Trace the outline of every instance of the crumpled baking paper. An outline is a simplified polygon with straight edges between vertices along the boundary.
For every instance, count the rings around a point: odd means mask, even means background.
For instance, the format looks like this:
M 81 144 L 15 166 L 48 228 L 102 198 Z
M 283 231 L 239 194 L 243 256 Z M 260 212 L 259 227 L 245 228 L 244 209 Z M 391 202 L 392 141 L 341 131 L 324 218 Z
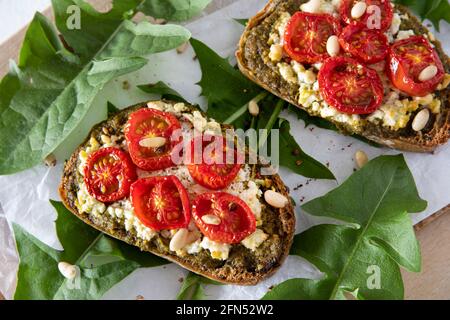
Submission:
M 120 108 L 149 99 L 149 96 L 136 89 L 135 85 L 165 81 L 184 96 L 187 100 L 205 106 L 205 100 L 199 96 L 201 89 L 195 84 L 201 79 L 201 73 L 192 49 L 188 48 L 182 55 L 173 51 L 150 56 L 148 65 L 139 71 L 112 81 L 97 98 L 90 113 L 62 147 L 55 152 L 59 163 L 56 167 L 48 168 L 42 165 L 18 174 L 0 177 L 0 203 L 3 210 L 0 214 L 0 290 L 9 300 L 14 293 L 18 260 L 10 225 L 13 221 L 18 224 L 47 244 L 58 249 L 62 249 L 56 236 L 54 222 L 56 215 L 48 200 L 52 199 L 59 200 L 57 189 L 62 171 L 62 163 L 85 137 L 93 125 L 106 117 L 106 102 L 110 101 Z M 382 154 L 396 154 L 400 152 L 387 149 L 378 149 L 346 136 L 314 127 L 305 128 L 303 121 L 283 112 L 282 116 L 290 120 L 292 133 L 304 151 L 323 163 L 327 163 L 339 181 L 310 180 L 281 169 L 280 174 L 290 188 L 292 196 L 297 203 L 297 233 L 319 223 L 323 223 L 327 219 L 308 216 L 299 210 L 299 205 L 328 192 L 352 174 L 355 166 L 353 156 L 356 150 L 364 150 L 371 159 Z M 235 48 L 243 28 L 232 18 L 246 18 L 253 15 L 264 6 L 266 0 L 241 0 L 186 25 L 193 35 L 211 47 L 224 57 L 229 57 L 233 62 Z M 442 146 L 435 154 L 404 154 L 416 181 L 421 197 L 428 201 L 428 209 L 422 213 L 412 215 L 413 222 L 418 222 L 450 203 L 450 145 Z M 174 299 L 181 285 L 178 280 L 186 275 L 186 271 L 176 264 L 153 268 L 138 269 L 104 295 L 103 299 L 135 299 L 138 294 L 147 299 Z M 210 299 L 260 299 L 271 286 L 293 277 L 317 278 L 321 275 L 312 265 L 298 257 L 290 257 L 275 275 L 255 287 L 229 286 L 207 286 L 206 291 Z M 441 33 L 437 34 L 449 53 L 449 42 L 450 26 L 442 24 Z M 215 2 L 212 6 L 220 7 L 233 1 L 226 0 Z

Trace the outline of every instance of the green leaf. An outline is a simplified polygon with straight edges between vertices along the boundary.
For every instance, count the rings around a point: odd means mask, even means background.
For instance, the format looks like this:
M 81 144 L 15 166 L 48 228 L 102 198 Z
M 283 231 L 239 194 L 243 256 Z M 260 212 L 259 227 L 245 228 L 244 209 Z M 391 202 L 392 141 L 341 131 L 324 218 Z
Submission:
M 64 280 L 63 284 L 58 289 L 53 298 L 56 300 L 95 300 L 100 298 L 111 288 L 130 274 L 139 267 L 138 263 L 132 261 L 124 260 L 101 265 L 97 267 L 87 268 L 80 268 L 80 280 L 74 280 L 72 284 L 70 280 Z
M 212 118 L 220 122 L 223 122 L 232 115 L 235 111 L 243 106 L 262 91 L 258 86 L 246 78 L 237 70 L 230 65 L 227 59 L 223 59 L 207 46 L 198 40 L 192 38 L 190 41 L 199 61 L 202 73 L 202 78 L 198 84 L 202 89 L 202 95 L 208 99 L 208 106 L 207 115 Z
M 154 267 L 169 263 L 163 259 L 146 252 L 142 252 L 137 248 L 103 234 L 83 222 L 65 208 L 63 204 L 55 201 L 51 201 L 58 215 L 56 222 L 56 229 L 58 237 L 65 251 L 58 251 L 44 244 L 17 225 L 13 226 L 20 259 L 17 286 L 14 299 L 98 299 L 109 289 L 139 267 Z M 58 264 L 61 260 L 77 266 L 81 272 L 73 281 L 65 279 L 58 270 Z
M 187 103 L 187 102 L 178 92 L 171 88 L 165 83 L 161 81 L 158 82 L 154 84 L 152 84 L 138 85 L 138 88 L 143 91 L 150 94 L 155 94 L 160 95 L 162 99 L 172 100 L 175 101 L 183 102 Z
M 177 296 L 177 300 L 203 300 L 208 299 L 204 293 L 203 285 L 208 285 L 206 284 L 215 285 L 223 285 L 222 283 L 206 278 L 191 272 L 190 271 L 184 280 L 180 291 Z
M 136 12 L 140 11 L 148 15 L 167 20 L 177 20 L 175 21 L 187 20 L 196 15 L 211 1 L 209 0 L 114 0 L 112 9 L 106 13 L 98 13 L 90 4 L 83 0 L 52 0 L 53 8 L 57 27 L 70 47 L 74 49 L 84 60 L 90 60 L 104 45 L 113 34 L 116 33 L 123 21 L 132 17 Z M 73 20 L 79 12 L 80 28 L 68 28 L 73 26 Z
M 17 225 L 13 224 L 13 228 L 17 247 L 20 258 L 20 263 L 18 273 L 18 280 L 14 298 L 18 300 L 27 299 L 37 299 L 42 300 L 47 299 L 51 299 L 64 279 L 57 268 L 57 264 L 60 258 L 60 252 L 44 244 Z
M 61 260 L 73 264 L 82 256 L 85 250 L 95 241 L 99 234 L 97 230 L 90 227 L 81 220 L 67 210 L 67 209 L 61 202 L 50 200 L 57 213 L 57 218 L 55 222 L 57 235 L 64 249 L 64 250 L 61 254 Z
M 233 18 L 233 20 L 240 24 L 244 26 L 246 26 L 249 20 L 250 19 L 245 19 Z
M 439 23 L 442 19 L 450 24 L 450 5 L 447 0 L 426 0 L 428 1 L 420 0 L 394 0 L 394 3 L 404 5 L 410 9 L 423 20 L 427 19 L 431 21 L 438 32 L 439 30 Z
M 120 23 L 111 36 L 102 45 L 95 55 L 87 56 L 75 46 L 75 54 L 65 50 L 57 34 L 45 17 L 37 13 L 27 31 L 21 52 L 19 66 L 13 66 L 12 71 L 0 82 L 0 134 L 4 140 L 0 147 L 0 174 L 11 174 L 31 167 L 40 163 L 46 156 L 54 151 L 76 127 L 87 113 L 97 95 L 106 83 L 115 77 L 134 71 L 142 67 L 147 62 L 141 56 L 178 47 L 189 39 L 191 33 L 182 27 L 171 25 L 153 25 L 147 22 L 136 24 L 126 20 Z M 93 14 L 89 21 L 95 24 L 98 29 L 109 29 L 108 23 L 102 19 L 95 20 L 98 15 L 93 13 L 91 8 L 89 12 Z M 60 6 L 68 1 L 62 1 L 56 5 L 55 10 Z M 88 4 L 82 1 L 81 9 Z M 90 39 L 86 30 L 86 39 Z M 81 61 L 76 54 L 80 54 Z
M 288 121 L 282 118 L 279 118 L 273 129 L 279 129 L 279 150 L 280 154 L 279 157 L 280 165 L 287 168 L 296 173 L 309 178 L 326 179 L 335 179 L 333 173 L 325 166 L 305 153 L 297 143 L 290 132 L 290 125 Z
M 420 248 L 408 213 L 423 211 L 428 204 L 419 197 L 414 180 L 402 155 L 396 156 L 381 156 L 371 161 L 360 170 L 355 173 L 339 187 L 326 194 L 303 205 L 302 209 L 313 215 L 333 218 L 349 223 L 345 225 L 318 225 L 296 236 L 290 253 L 305 258 L 325 274 L 321 280 L 292 279 L 282 283 L 265 295 L 263 299 L 344 299 L 344 292 L 355 293 L 358 299 L 402 299 L 404 292 L 399 265 L 410 271 L 419 272 L 421 268 Z M 379 287 L 371 287 L 373 277 L 379 271 Z
M 179 21 L 188 20 L 200 13 L 212 0 L 147 0 L 142 4 L 141 10 L 146 14 L 152 16 L 156 18 L 163 18 L 170 21 Z
M 112 103 L 108 101 L 107 104 L 107 113 L 108 117 L 118 112 L 119 111 L 121 110 L 118 108 Z

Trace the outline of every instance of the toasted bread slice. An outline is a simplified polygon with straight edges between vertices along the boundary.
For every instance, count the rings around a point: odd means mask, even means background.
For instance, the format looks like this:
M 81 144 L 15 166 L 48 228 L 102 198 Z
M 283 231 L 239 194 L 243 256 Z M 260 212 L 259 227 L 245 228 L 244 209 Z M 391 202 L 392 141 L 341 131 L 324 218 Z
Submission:
M 288 82 L 281 75 L 276 65 L 268 58 L 270 50 L 269 37 L 273 26 L 283 13 L 294 14 L 306 0 L 270 0 L 267 4 L 257 15 L 250 19 L 240 40 L 238 49 L 236 53 L 239 68 L 243 74 L 263 88 L 294 105 L 305 110 L 312 115 L 317 116 L 299 102 L 298 97 L 299 86 Z M 412 113 L 406 126 L 397 130 L 367 121 L 362 129 L 356 130 L 340 122 L 325 118 L 332 122 L 345 134 L 359 134 L 372 141 L 396 149 L 414 152 L 432 152 L 440 145 L 445 144 L 450 136 L 450 87 L 435 92 L 436 99 L 440 100 L 441 104 L 440 111 L 432 115 L 426 127 L 420 132 L 412 131 L 411 124 L 414 117 L 421 109 L 417 109 Z M 400 30 L 413 30 L 415 34 L 429 35 L 429 31 L 403 6 L 395 5 L 394 11 L 400 15 L 409 17 L 401 20 Z M 432 37 L 429 37 L 443 63 L 448 74 L 450 70 L 450 61 L 444 52 L 440 43 Z
M 104 135 L 111 136 L 118 147 L 126 148 L 123 129 L 128 119 L 129 114 L 141 108 L 147 108 L 147 103 L 139 105 L 132 106 L 117 113 L 105 121 L 95 126 L 83 144 L 77 149 L 66 163 L 59 191 L 65 206 L 74 214 L 86 223 L 104 233 L 156 255 L 176 263 L 189 270 L 206 277 L 220 282 L 243 285 L 253 285 L 274 273 L 282 264 L 289 252 L 295 230 L 295 216 L 292 204 L 289 202 L 283 209 L 276 209 L 265 203 L 264 196 L 259 195 L 262 211 L 260 217 L 260 229 L 269 237 L 253 251 L 241 244 L 231 245 L 228 258 L 224 260 L 214 259 L 209 251 L 205 249 L 193 254 L 174 252 L 169 250 L 170 235 L 157 233 L 150 239 L 145 240 L 133 229 L 125 226 L 124 220 L 111 216 L 105 207 L 102 214 L 83 211 L 78 194 L 84 179 L 79 170 L 81 162 L 80 152 L 92 146 L 93 141 L 105 141 Z M 278 175 L 262 176 L 264 183 L 259 182 L 259 187 L 263 194 L 266 189 L 271 189 L 289 197 L 287 188 Z M 199 112 L 195 107 L 186 105 L 185 114 L 191 114 L 195 111 Z M 250 179 L 254 179 L 253 175 L 262 166 L 258 165 L 252 165 Z M 176 102 L 166 101 L 153 102 L 174 106 Z M 227 126 L 221 126 L 222 131 Z

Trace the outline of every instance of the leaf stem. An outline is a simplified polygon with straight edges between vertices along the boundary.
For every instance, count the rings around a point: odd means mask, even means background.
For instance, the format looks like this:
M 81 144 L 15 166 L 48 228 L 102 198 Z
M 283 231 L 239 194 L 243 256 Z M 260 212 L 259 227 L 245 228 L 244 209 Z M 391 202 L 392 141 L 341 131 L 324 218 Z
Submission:
M 274 110 L 265 127 L 259 142 L 258 149 L 262 148 L 266 142 L 270 131 L 274 125 L 281 112 L 284 105 L 284 100 L 281 99 L 280 98 L 275 106 Z
M 224 121 L 222 122 L 225 124 L 231 124 L 244 114 L 248 109 L 248 104 L 250 103 L 247 103 L 240 108 Z M 257 103 L 267 97 L 269 93 L 267 91 L 263 91 L 252 99 L 249 101 L 254 101 Z

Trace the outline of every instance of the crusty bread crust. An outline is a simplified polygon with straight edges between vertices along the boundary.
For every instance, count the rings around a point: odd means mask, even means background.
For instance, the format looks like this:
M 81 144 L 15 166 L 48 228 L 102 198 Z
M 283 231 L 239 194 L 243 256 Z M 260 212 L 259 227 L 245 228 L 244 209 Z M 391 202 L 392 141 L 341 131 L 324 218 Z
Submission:
M 77 182 L 79 154 L 83 146 L 87 144 L 90 137 L 101 131 L 105 127 L 117 126 L 123 124 L 123 118 L 127 118 L 128 114 L 146 105 L 146 104 L 132 106 L 119 112 L 105 121 L 97 125 L 93 128 L 84 142 L 75 151 L 70 158 L 65 164 L 62 180 L 59 189 L 60 196 L 65 206 L 75 215 L 86 223 L 102 232 L 127 243 L 139 247 L 141 250 L 150 252 L 177 264 L 193 272 L 222 283 L 244 285 L 254 285 L 275 273 L 282 264 L 288 255 L 293 239 L 295 228 L 295 215 L 293 206 L 290 202 L 284 209 L 274 209 L 274 214 L 278 215 L 282 233 L 281 246 L 277 246 L 277 258 L 260 271 L 254 270 L 241 270 L 231 268 L 227 265 L 215 268 L 207 268 L 196 263 L 192 255 L 188 255 L 181 257 L 169 252 L 162 252 L 157 246 L 146 244 L 131 233 L 125 230 L 124 226 L 112 221 L 104 221 L 108 218 L 105 214 L 102 222 L 91 215 L 79 211 L 76 206 L 77 190 L 78 183 Z M 273 188 L 289 198 L 288 190 L 278 175 L 274 175 L 270 177 Z M 174 103 L 165 100 L 166 103 Z
M 410 129 L 406 129 L 401 132 L 396 132 L 371 124 L 360 134 L 366 138 L 377 143 L 391 148 L 405 151 L 429 153 L 434 151 L 437 147 L 446 143 L 450 137 L 450 87 L 439 93 L 442 102 L 441 113 L 434 120 L 434 124 L 422 132 L 415 132 Z M 275 12 L 280 5 L 288 3 L 298 3 L 298 8 L 301 3 L 307 2 L 307 0 L 269 0 L 265 7 L 252 18 L 249 21 L 240 39 L 236 56 L 240 71 L 251 80 L 273 94 L 300 108 L 304 109 L 294 98 L 283 94 L 274 88 L 270 82 L 265 81 L 261 76 L 261 72 L 257 72 L 251 66 L 245 52 L 249 37 L 257 37 L 256 29 Z M 425 34 L 429 32 L 406 7 L 400 5 L 396 5 L 396 9 L 402 13 L 408 13 L 412 27 L 417 34 Z M 450 60 L 443 50 L 440 42 L 436 40 L 431 42 L 433 43 L 442 61 L 447 72 L 450 72 Z M 348 128 L 344 128 L 340 123 L 333 123 L 345 134 L 354 134 Z M 258 52 L 262 53 L 266 48 L 258 47 Z M 279 81 L 284 82 L 280 75 Z M 272 72 L 269 68 L 266 72 Z

